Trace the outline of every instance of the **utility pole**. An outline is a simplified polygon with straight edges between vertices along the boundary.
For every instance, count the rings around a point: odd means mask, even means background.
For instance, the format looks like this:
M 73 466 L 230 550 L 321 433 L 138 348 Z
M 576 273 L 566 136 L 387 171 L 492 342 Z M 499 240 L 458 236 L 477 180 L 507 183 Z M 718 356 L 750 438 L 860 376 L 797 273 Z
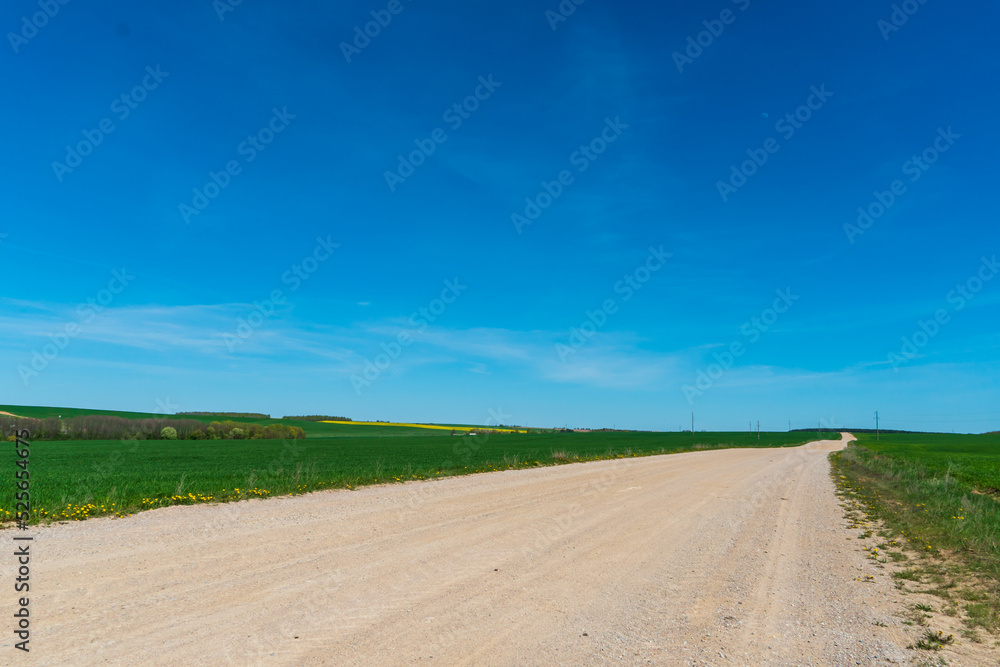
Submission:
M 879 428 L 878 411 L 875 412 L 876 428 L 876 439 L 878 442 L 879 438 Z
M 760 437 L 760 424 L 758 419 L 757 424 L 757 438 L 759 441 Z
M 788 429 L 789 433 L 791 430 L 791 422 L 789 419 L 789 424 Z
M 694 414 L 692 411 L 691 432 L 694 433 Z
M 753 431 L 753 424 L 751 419 L 748 423 L 749 425 L 749 431 L 752 435 Z

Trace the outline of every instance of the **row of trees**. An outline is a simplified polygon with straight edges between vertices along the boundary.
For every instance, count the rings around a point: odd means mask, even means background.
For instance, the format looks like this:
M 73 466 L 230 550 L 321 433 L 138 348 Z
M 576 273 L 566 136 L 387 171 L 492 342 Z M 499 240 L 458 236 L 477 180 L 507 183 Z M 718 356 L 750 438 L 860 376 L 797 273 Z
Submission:
M 197 432 L 189 439 L 303 439 L 307 436 L 302 428 L 278 423 L 266 425 L 228 421 L 213 422 L 202 432 Z
M 23 431 L 28 431 L 32 438 L 35 434 L 43 431 L 43 420 L 23 417 L 14 417 L 4 415 L 0 417 L 0 435 L 5 440 L 12 440 Z M 56 423 L 60 420 L 55 419 Z
M 304 421 L 320 422 L 321 421 L 352 421 L 350 418 L 344 417 L 320 415 L 308 415 L 304 416 L 285 416 L 284 419 Z
M 33 440 L 192 439 L 300 439 L 306 437 L 303 428 L 281 424 L 261 425 L 229 421 L 213 422 L 208 425 L 199 420 L 166 418 L 130 419 L 104 415 L 86 415 L 63 420 L 53 417 L 42 419 L 0 416 L 0 432 L 7 441 L 26 429 Z
M 246 413 L 224 412 L 179 412 L 175 415 L 182 416 L 204 416 L 209 417 L 232 418 L 270 419 L 270 416 L 262 413 Z
M 33 440 L 101 440 L 124 439 L 158 439 L 163 429 L 167 427 L 174 428 L 179 437 L 187 437 L 196 430 L 204 427 L 204 423 L 196 420 L 167 418 L 131 419 L 106 415 L 86 415 L 61 420 L 55 417 L 36 419 L 19 417 L 15 418 L 0 418 L 4 436 L 9 437 L 16 432 L 27 430 Z

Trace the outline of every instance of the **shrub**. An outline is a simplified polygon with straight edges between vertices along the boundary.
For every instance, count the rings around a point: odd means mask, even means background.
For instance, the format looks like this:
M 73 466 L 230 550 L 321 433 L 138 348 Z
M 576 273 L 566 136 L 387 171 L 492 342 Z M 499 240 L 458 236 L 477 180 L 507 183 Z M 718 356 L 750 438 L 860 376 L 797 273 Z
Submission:
M 163 427 L 160 433 L 160 438 L 168 440 L 177 440 L 177 431 L 174 427 Z
M 2 417 L 3 421 L 0 425 L 0 431 L 4 435 L 18 435 L 26 429 L 29 433 L 29 439 L 37 439 L 42 429 L 43 420 L 23 417 Z

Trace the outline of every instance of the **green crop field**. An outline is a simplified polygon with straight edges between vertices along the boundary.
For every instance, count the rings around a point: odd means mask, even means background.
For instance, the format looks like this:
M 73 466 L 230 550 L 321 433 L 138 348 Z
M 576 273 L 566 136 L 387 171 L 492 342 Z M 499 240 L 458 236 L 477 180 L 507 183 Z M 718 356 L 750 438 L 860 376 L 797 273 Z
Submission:
M 709 448 L 791 446 L 820 438 L 816 433 L 762 433 L 759 438 L 748 433 L 665 433 L 633 432 L 481 434 L 474 436 L 429 435 L 421 438 L 399 436 L 400 427 L 344 426 L 371 434 L 289 441 L 243 440 L 38 441 L 30 445 L 30 474 L 33 521 L 120 514 L 169 505 L 225 501 L 250 497 L 266 497 L 331 488 L 354 488 L 361 485 L 433 478 L 440 476 L 558 464 L 586 460 L 667 453 Z M 15 448 L 11 442 L 0 460 L 0 478 L 15 479 Z M 7 495 L 0 500 L 0 515 L 9 518 L 14 514 L 13 499 Z
M 921 467 L 931 474 L 942 479 L 946 476 L 979 491 L 1000 496 L 1000 434 L 963 435 L 945 434 L 882 434 L 877 442 L 873 434 L 859 434 L 857 443 L 872 452 Z
M 1000 627 L 1000 435 L 894 434 L 882 434 L 877 442 L 874 434 L 859 434 L 857 443 L 830 457 L 843 497 L 861 502 L 870 517 L 883 522 L 889 532 L 883 536 L 900 538 L 920 555 L 913 568 L 902 573 L 908 580 L 932 585 L 930 592 L 965 610 L 968 624 L 993 630 Z M 971 581 L 979 582 L 974 588 L 963 588 Z

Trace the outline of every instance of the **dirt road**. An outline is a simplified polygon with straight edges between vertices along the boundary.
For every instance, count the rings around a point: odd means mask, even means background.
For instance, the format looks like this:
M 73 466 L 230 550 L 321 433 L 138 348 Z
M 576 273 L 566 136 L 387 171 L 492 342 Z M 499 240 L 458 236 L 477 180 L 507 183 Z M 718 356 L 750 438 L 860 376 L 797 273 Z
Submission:
M 888 577 L 863 557 L 846 526 L 829 476 L 828 453 L 844 445 L 826 440 L 797 448 L 710 451 L 505 472 L 225 505 L 166 508 L 119 520 L 103 519 L 38 529 L 32 552 L 32 632 L 30 657 L 13 649 L 12 633 L 5 630 L 0 662 L 23 664 L 194 664 L 331 665 L 456 664 L 865 665 L 909 662 L 908 637 L 891 614 L 900 604 Z M 0 558 L 2 581 L 13 581 L 13 557 Z M 0 599 L 4 616 L 10 620 L 15 596 L 11 590 Z

